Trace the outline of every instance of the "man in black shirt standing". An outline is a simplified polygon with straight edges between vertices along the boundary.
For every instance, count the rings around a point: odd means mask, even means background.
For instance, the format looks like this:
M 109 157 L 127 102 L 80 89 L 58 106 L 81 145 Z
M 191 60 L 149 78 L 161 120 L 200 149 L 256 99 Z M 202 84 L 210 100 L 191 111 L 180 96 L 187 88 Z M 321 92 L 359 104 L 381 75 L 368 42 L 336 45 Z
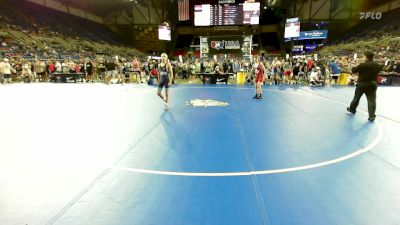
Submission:
M 382 66 L 377 63 L 373 61 L 374 54 L 369 51 L 365 52 L 366 61 L 363 63 L 352 69 L 352 73 L 358 73 L 359 75 L 354 97 L 350 105 L 347 109 L 348 112 L 355 114 L 358 105 L 361 97 L 365 93 L 368 103 L 368 110 L 369 116 L 368 121 L 374 121 L 376 117 L 375 113 L 376 109 L 376 100 L 377 82 L 376 82 L 378 74 L 382 70 Z

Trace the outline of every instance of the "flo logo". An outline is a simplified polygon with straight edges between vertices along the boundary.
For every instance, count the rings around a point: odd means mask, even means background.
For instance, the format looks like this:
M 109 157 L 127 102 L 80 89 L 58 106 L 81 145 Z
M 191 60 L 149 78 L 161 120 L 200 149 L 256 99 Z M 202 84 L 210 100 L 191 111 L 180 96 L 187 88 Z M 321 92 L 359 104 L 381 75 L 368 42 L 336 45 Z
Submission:
M 224 42 L 222 41 L 211 41 L 211 48 L 218 50 L 223 49 L 224 49 Z
M 378 20 L 382 18 L 382 13 L 380 12 L 359 12 L 360 16 L 360 19 L 374 19 Z

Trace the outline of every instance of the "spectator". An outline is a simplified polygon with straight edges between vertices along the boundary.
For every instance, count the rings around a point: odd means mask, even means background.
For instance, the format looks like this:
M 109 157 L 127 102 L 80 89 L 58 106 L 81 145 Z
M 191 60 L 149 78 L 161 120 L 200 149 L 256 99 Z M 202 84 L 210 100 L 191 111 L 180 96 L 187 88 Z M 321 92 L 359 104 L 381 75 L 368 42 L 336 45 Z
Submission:
M 182 79 L 187 79 L 188 77 L 188 71 L 189 63 L 187 62 L 183 62 L 181 66 L 182 70 Z
M 63 68 L 61 63 L 57 60 L 55 64 L 55 71 L 58 73 L 62 73 L 62 68 Z
M 106 66 L 107 73 L 105 81 L 106 84 L 110 84 L 111 83 L 111 79 L 113 79 L 118 73 L 117 66 L 114 60 L 107 60 L 105 67 Z
M 212 73 L 215 74 L 224 74 L 224 71 L 222 71 L 219 65 L 217 65 Z
M 3 84 L 4 82 L 4 72 L 3 72 L 5 64 L 4 61 L 0 61 L 0 83 Z
M 84 64 L 85 72 L 87 76 L 86 78 L 86 82 L 93 82 L 95 81 L 94 76 L 94 66 L 92 61 L 88 59 L 86 59 L 86 63 Z
M 6 82 L 11 83 L 11 76 L 13 69 L 10 64 L 8 59 L 6 58 L 4 58 L 3 63 L 4 64 L 0 66 L 0 67 L 2 70 L 0 73 L 1 74 L 3 74 L 4 78 L 4 82 L 6 83 L 8 83 Z
M 397 62 L 395 66 L 395 71 L 399 76 L 400 74 L 400 59 L 397 59 Z
M 38 75 L 39 81 L 47 81 L 46 65 L 44 61 L 36 60 L 35 65 L 35 70 L 37 77 Z
M 51 74 L 55 72 L 55 66 L 54 61 L 50 60 L 48 62 L 48 68 L 47 66 L 48 69 L 47 70 L 49 74 Z
M 321 72 L 321 68 L 319 67 L 314 67 L 311 72 L 309 77 L 310 85 L 310 86 L 323 85 L 323 83 L 321 79 L 320 78 L 322 74 Z
M 21 73 L 22 78 L 25 83 L 28 83 L 32 81 L 33 77 L 31 69 L 31 65 L 29 61 L 27 60 L 25 60 L 22 65 L 22 75 Z
M 340 73 L 341 75 L 341 69 L 339 65 L 334 58 L 329 65 L 330 70 L 331 72 L 331 76 L 334 81 L 334 82 L 336 85 L 338 80 Z
M 154 84 L 154 80 L 157 80 L 158 83 L 158 70 L 154 67 L 150 70 L 149 74 L 150 76 L 148 81 L 148 85 L 150 85 Z
M 137 57 L 134 57 L 131 64 L 131 68 L 133 75 L 136 79 L 138 83 L 139 83 L 143 82 L 141 80 L 141 64 Z

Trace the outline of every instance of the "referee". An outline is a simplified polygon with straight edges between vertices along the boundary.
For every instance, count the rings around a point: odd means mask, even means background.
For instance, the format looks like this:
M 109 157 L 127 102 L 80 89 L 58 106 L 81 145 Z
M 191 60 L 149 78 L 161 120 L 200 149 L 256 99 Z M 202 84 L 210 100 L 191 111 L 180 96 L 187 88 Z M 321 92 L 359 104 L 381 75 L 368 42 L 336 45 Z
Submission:
M 368 121 L 374 121 L 376 117 L 375 113 L 376 109 L 376 100 L 377 82 L 376 82 L 378 74 L 382 69 L 382 66 L 377 63 L 373 61 L 374 53 L 370 51 L 364 53 L 366 58 L 365 62 L 352 69 L 352 73 L 358 73 L 358 80 L 355 92 L 354 97 L 350 105 L 347 109 L 348 112 L 355 114 L 361 97 L 365 93 L 368 103 L 368 110 L 369 116 Z

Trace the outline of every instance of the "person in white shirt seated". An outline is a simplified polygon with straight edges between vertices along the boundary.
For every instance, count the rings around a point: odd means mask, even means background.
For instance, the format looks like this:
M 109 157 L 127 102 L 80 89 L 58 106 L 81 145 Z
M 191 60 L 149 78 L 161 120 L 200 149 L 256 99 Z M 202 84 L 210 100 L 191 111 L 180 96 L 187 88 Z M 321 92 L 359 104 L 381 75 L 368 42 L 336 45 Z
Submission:
M 317 67 L 313 68 L 309 76 L 310 87 L 311 86 L 315 86 L 319 85 L 317 86 L 323 85 L 323 83 L 320 78 L 321 76 L 321 71 L 320 67 Z

